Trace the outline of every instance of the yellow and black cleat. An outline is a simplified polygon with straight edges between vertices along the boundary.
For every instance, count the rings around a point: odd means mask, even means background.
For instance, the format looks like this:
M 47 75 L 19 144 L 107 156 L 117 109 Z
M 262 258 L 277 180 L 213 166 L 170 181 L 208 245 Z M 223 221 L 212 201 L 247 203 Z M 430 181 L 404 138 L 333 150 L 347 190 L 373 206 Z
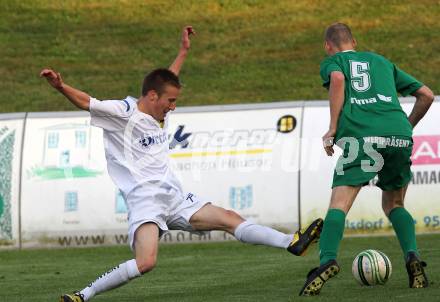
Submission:
M 307 274 L 307 278 L 305 283 L 299 294 L 301 296 L 315 296 L 319 294 L 326 281 L 335 276 L 339 273 L 340 269 L 339 265 L 337 264 L 336 260 L 331 260 L 325 264 L 313 269 Z
M 317 242 L 320 236 L 322 230 L 323 224 L 323 220 L 320 218 L 318 218 L 309 225 L 304 232 L 299 231 L 295 232 L 294 237 L 292 241 L 287 248 L 289 252 L 295 255 L 300 256 L 304 255 L 308 248 L 311 243 Z
M 423 261 L 422 262 L 415 252 L 409 252 L 407 256 L 406 267 L 409 279 L 409 288 L 425 288 L 429 285 L 427 277 L 423 269 L 428 265 Z
M 62 302 L 84 302 L 83 295 L 82 295 L 78 293 L 73 293 L 75 294 L 65 294 L 61 296 L 59 301 Z

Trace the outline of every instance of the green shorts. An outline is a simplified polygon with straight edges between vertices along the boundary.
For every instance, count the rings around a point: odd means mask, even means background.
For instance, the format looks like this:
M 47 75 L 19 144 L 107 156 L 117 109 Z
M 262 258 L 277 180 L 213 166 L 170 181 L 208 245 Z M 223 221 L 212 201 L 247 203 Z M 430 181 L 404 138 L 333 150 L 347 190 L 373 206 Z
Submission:
M 384 191 L 389 191 L 396 190 L 405 186 L 409 183 L 412 177 L 412 173 L 410 168 L 412 163 L 410 158 L 412 153 L 413 141 L 411 137 L 393 136 L 386 136 L 384 137 L 366 137 L 358 139 L 354 138 L 346 138 L 338 140 L 337 145 L 343 149 L 343 155 L 339 158 L 334 172 L 332 188 L 339 186 L 362 186 L 368 184 L 371 179 L 378 175 L 379 180 L 376 185 Z

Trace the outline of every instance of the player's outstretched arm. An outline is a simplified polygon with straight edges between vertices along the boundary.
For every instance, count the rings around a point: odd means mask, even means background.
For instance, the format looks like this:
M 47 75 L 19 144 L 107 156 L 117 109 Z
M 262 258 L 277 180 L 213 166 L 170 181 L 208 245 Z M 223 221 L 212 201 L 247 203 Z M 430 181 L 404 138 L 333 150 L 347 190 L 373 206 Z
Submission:
M 185 26 L 182 32 L 181 43 L 181 45 L 178 54 L 174 61 L 169 68 L 169 70 L 173 72 L 177 75 L 179 75 L 180 70 L 186 58 L 188 52 L 190 48 L 190 36 L 191 34 L 195 35 L 195 31 L 193 30 L 192 26 Z
M 432 91 L 426 86 L 422 86 L 422 87 L 415 91 L 412 95 L 416 97 L 416 101 L 414 105 L 413 109 L 408 118 L 413 128 L 414 128 L 417 124 L 423 117 L 426 113 L 430 107 L 434 100 L 434 95 Z
M 49 84 L 61 93 L 67 98 L 77 107 L 84 110 L 89 110 L 90 99 L 89 95 L 64 83 L 61 77 L 60 73 L 57 72 L 51 69 L 43 69 L 40 73 L 40 77 L 45 77 Z

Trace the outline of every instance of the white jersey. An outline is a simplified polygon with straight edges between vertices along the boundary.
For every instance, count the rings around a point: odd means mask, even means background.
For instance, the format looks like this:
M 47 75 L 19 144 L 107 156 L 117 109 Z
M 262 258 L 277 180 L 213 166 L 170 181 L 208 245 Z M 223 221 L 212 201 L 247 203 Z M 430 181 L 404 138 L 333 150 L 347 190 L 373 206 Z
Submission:
M 126 199 L 133 190 L 140 187 L 154 194 L 160 189 L 183 192 L 179 181 L 171 170 L 169 160 L 169 144 L 167 132 L 167 116 L 163 128 L 153 117 L 138 110 L 136 98 L 128 97 L 123 100 L 115 100 L 99 101 L 93 98 L 90 99 L 90 106 L 91 124 L 103 129 L 105 152 L 107 161 L 108 173 L 116 185 L 121 191 Z

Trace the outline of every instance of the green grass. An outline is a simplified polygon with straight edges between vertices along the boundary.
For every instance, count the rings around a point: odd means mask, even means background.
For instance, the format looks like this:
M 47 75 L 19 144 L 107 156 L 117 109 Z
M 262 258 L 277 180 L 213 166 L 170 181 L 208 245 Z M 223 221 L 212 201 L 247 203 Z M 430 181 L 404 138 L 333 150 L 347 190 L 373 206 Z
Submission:
M 376 51 L 388 57 L 401 67 L 427 84 L 437 93 L 440 89 L 440 55 L 440 40 L 438 36 L 440 29 L 440 7 L 437 0 L 404 1 L 360 0 L 347 1 L 287 0 L 275 1 L 253 0 L 182 1 L 136 0 L 127 1 L 105 0 L 80 0 L 60 1 L 38 0 L 9 1 L 3 0 L 0 4 L 0 112 L 70 110 L 75 110 L 63 97 L 51 90 L 37 75 L 43 67 L 50 66 L 62 72 L 65 81 L 101 99 L 124 97 L 128 95 L 138 96 L 144 73 L 156 67 L 169 65 L 177 52 L 181 27 L 191 23 L 199 34 L 193 39 L 193 48 L 181 74 L 185 87 L 179 105 L 190 105 L 265 102 L 281 100 L 324 99 L 327 92 L 320 86 L 319 63 L 324 56 L 322 37 L 324 27 L 336 21 L 349 23 L 358 41 L 360 50 Z
M 440 235 L 420 235 L 418 241 L 421 253 L 428 264 L 427 272 L 432 284 L 428 289 L 407 289 L 407 277 L 400 249 L 395 237 L 369 237 L 344 239 L 340 250 L 339 260 L 342 269 L 341 273 L 324 287 L 321 296 L 313 298 L 298 298 L 297 294 L 303 284 L 305 276 L 309 269 L 317 264 L 317 250 L 314 246 L 305 257 L 295 257 L 281 250 L 266 247 L 245 245 L 237 242 L 198 244 L 175 244 L 161 245 L 157 269 L 123 287 L 98 296 L 92 301 L 121 302 L 144 301 L 201 301 L 330 301 L 415 301 L 437 301 L 440 296 L 440 285 L 438 278 L 440 271 Z M 99 275 L 113 266 L 132 257 L 127 246 L 111 247 L 44 250 L 0 251 L 0 301 L 57 301 L 58 294 L 82 288 Z M 380 249 L 387 254 L 391 260 L 393 267 L 391 278 L 385 286 L 369 287 L 360 287 L 351 276 L 351 263 L 358 252 L 369 248 Z

